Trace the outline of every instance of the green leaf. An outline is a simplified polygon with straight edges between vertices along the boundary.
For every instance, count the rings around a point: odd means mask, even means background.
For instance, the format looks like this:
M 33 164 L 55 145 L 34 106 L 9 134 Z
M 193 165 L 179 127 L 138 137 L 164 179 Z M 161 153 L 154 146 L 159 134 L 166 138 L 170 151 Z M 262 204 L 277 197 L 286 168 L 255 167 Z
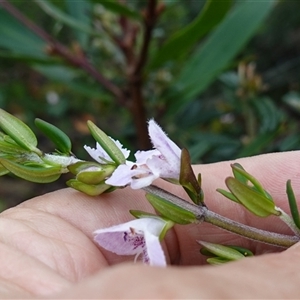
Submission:
M 244 258 L 244 255 L 242 254 L 238 251 L 229 247 L 222 245 L 212 243 L 201 241 L 196 241 L 201 245 L 207 250 L 213 254 L 224 259 L 231 260 L 238 260 Z
M 233 202 L 240 203 L 236 197 L 231 193 L 225 190 L 221 189 L 219 189 L 219 188 L 215 190 L 227 198 L 233 201 Z
M 103 6 L 108 10 L 109 10 L 119 15 L 125 16 L 126 17 L 137 20 L 142 20 L 142 17 L 140 13 L 132 9 L 127 5 L 127 6 L 123 4 L 119 3 L 115 0 L 106 1 L 96 0 L 92 0 L 92 2 L 101 4 Z
M 229 247 L 235 250 L 236 250 L 242 254 L 243 254 L 243 256 L 247 257 L 254 256 L 253 252 L 246 248 L 238 246 L 231 245 L 227 245 L 227 247 Z
M 80 20 L 74 18 L 62 11 L 54 5 L 49 2 L 50 1 L 44 0 L 34 0 L 35 3 L 40 6 L 41 9 L 56 20 L 61 22 L 66 25 L 78 30 L 85 32 L 89 34 L 99 36 L 100 34 L 85 23 L 84 23 Z
M 209 263 L 211 265 L 220 265 L 230 262 L 230 260 L 218 257 L 211 257 L 206 260 L 208 264 Z
M 112 160 L 118 164 L 124 164 L 126 160 L 122 152 L 110 138 L 99 128 L 91 121 L 88 121 L 87 124 L 90 131 L 95 140 L 96 140 L 112 159 Z
M 226 0 L 222 1 L 214 0 L 207 0 L 205 5 L 196 18 L 189 24 L 174 34 L 158 49 L 156 54 L 153 59 L 150 63 L 150 68 L 156 68 L 164 63 L 164 62 L 172 60 L 176 60 L 180 57 L 188 54 L 189 51 L 195 43 L 199 41 L 202 37 L 216 26 L 224 17 L 231 6 L 232 0 Z
M 67 135 L 61 130 L 55 126 L 41 119 L 37 118 L 35 120 L 35 124 L 55 145 L 59 151 L 65 154 L 70 154 L 72 146 L 71 141 Z
M 192 213 L 181 208 L 159 196 L 148 193 L 146 193 L 146 197 L 150 204 L 164 217 L 178 224 L 182 224 L 183 225 L 192 223 L 196 221 L 196 216 Z
M 263 195 L 271 201 L 273 202 L 273 200 L 269 193 L 266 191 L 257 179 L 243 169 L 239 164 L 236 163 L 231 165 L 234 175 L 235 173 L 235 178 L 241 183 L 246 185 L 247 183 L 246 179 L 250 181 L 253 185 L 254 186 L 256 191 L 261 194 Z M 237 179 L 236 175 L 238 174 L 240 175 Z M 241 179 L 240 181 L 240 177 L 243 177 L 242 181 Z
M 5 141 L 0 140 L 0 153 L 10 154 L 23 153 L 24 153 L 24 149 L 17 144 L 15 144 L 15 145 Z
M 42 154 L 40 150 L 36 148 L 37 144 L 37 140 L 35 135 L 27 125 L 17 118 L 2 109 L 0 109 L 0 126 L 4 132 L 12 138 L 17 144 L 23 148 L 36 153 L 40 156 Z
M 139 210 L 129 210 L 130 214 L 134 216 L 136 218 L 140 218 L 153 217 L 155 217 L 153 218 L 158 217 L 156 214 L 146 212 Z
M 92 27 L 91 26 L 91 14 L 92 6 L 90 2 L 85 0 L 76 1 L 72 0 L 65 0 L 66 6 L 69 13 L 72 18 L 79 21 L 82 25 L 88 28 Z M 89 39 L 89 34 L 83 31 L 74 30 L 74 33 L 82 47 L 85 48 L 87 47 Z
M 18 164 L 14 162 L 4 159 L 0 159 L 0 163 L 8 170 L 15 175 L 19 177 L 32 182 L 41 183 L 47 183 L 52 182 L 56 180 L 60 177 L 62 169 L 59 165 L 59 167 L 51 167 L 45 168 L 38 166 L 40 167 L 27 166 Z
M 7 12 L 0 8 L 0 46 L 10 50 L 14 53 L 22 55 L 25 55 L 29 57 L 33 57 L 41 59 L 47 59 L 47 56 L 44 50 L 45 50 L 46 44 L 43 40 L 28 29 L 21 23 L 19 22 Z
M 8 171 L 4 166 L 0 164 L 0 176 L 1 176 L 5 175 L 9 173 L 9 169 Z
M 230 166 L 232 166 L 232 170 L 235 178 L 239 181 L 244 184 L 247 184 L 248 180 L 248 178 L 242 173 L 237 171 L 237 169 L 240 169 L 244 171 L 246 170 L 238 163 L 235 163 Z
M 62 65 L 52 64 L 54 65 L 49 65 L 33 64 L 33 69 L 39 72 L 50 79 L 65 83 L 69 83 L 75 79 L 77 75 L 77 71 L 70 67 L 67 67 Z
M 34 57 L 33 58 L 32 53 L 28 54 L 24 53 L 17 53 L 10 51 L 14 49 L 9 50 L 5 50 L 1 49 L 0 52 L 0 58 L 15 61 L 28 63 L 26 64 L 42 64 L 57 63 L 57 58 L 51 57 L 37 57 L 39 56 Z M 0 43 L 1 45 L 1 40 Z
M 102 194 L 112 187 L 104 183 L 102 183 L 95 185 L 86 184 L 82 182 L 80 182 L 75 179 L 71 179 L 66 182 L 66 183 L 68 186 L 86 194 L 90 196 L 96 196 Z
M 213 33 L 208 38 L 205 43 L 201 46 L 200 50 L 195 52 L 186 62 L 185 66 L 179 75 L 174 85 L 176 88 L 167 95 L 172 102 L 172 109 L 168 112 L 172 114 L 194 99 L 194 97 L 205 90 L 209 86 L 219 73 L 227 67 L 231 61 L 247 43 L 270 12 L 276 0 L 257 1 L 245 0 L 243 1 L 237 1 L 235 6 Z
M 291 184 L 291 180 L 288 180 L 286 184 L 286 191 L 288 198 L 290 209 L 292 216 L 294 222 L 297 227 L 300 228 L 300 220 L 299 211 L 296 198 Z
M 260 127 L 259 129 L 260 133 L 263 133 L 272 131 L 276 129 L 279 124 L 281 118 L 281 114 L 272 100 L 268 97 L 259 97 L 261 98 L 256 98 L 251 101 L 251 103 L 260 119 Z
M 228 188 L 234 196 L 238 199 L 239 203 L 243 205 L 244 207 L 257 216 L 262 217 L 266 217 L 272 215 L 280 215 L 280 212 L 276 211 L 274 203 L 271 200 L 254 190 L 250 187 L 243 184 L 236 179 L 232 177 L 228 177 L 225 181 Z

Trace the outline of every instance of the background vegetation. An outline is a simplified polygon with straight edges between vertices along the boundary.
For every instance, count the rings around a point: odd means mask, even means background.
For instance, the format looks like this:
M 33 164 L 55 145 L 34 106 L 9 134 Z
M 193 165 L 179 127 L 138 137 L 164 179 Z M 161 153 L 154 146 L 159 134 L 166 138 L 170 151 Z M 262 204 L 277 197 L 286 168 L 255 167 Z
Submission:
M 299 123 L 300 103 L 299 85 L 300 53 L 300 2 L 267 0 L 256 1 L 212 0 L 154 0 L 142 1 L 68 0 L 52 1 L 48 0 L 18 1 L 0 0 L 0 107 L 17 116 L 31 126 L 39 137 L 40 147 L 45 151 L 51 151 L 54 147 L 34 128 L 33 121 L 36 116 L 54 124 L 64 130 L 74 142 L 73 152 L 80 158 L 89 158 L 82 148 L 83 144 L 94 145 L 85 124 L 89 118 L 110 135 L 120 140 L 131 150 L 151 148 L 146 131 L 146 123 L 149 118 L 155 118 L 178 144 L 189 149 L 194 163 L 206 163 L 269 152 L 300 149 Z M 30 197 L 64 186 L 67 176 L 57 183 L 44 185 L 36 185 L 6 176 L 0 179 L 0 197 L 3 207 L 13 205 Z

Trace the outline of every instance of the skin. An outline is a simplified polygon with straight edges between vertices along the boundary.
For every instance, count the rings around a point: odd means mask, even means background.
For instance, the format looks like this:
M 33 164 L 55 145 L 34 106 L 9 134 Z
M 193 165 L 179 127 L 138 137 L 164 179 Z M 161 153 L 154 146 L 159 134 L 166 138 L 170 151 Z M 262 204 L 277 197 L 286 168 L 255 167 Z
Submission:
M 286 250 L 247 240 L 207 224 L 196 225 L 176 226 L 168 233 L 163 245 L 170 265 L 166 268 L 151 267 L 140 264 L 132 264 L 133 257 L 117 256 L 98 247 L 93 241 L 93 230 L 121 223 L 132 219 L 128 209 L 138 209 L 151 212 L 151 208 L 144 197 L 144 192 L 126 188 L 94 199 L 71 189 L 64 189 L 29 200 L 16 207 L 4 211 L 0 216 L 0 298 L 45 298 L 49 297 L 57 299 L 86 298 L 166 298 L 170 299 L 183 298 L 246 298 L 250 299 L 275 298 L 298 298 L 300 293 L 300 274 L 299 270 L 300 254 L 300 243 Z M 256 177 L 273 196 L 276 204 L 288 212 L 287 199 L 285 193 L 285 181 L 291 178 L 296 197 L 300 198 L 300 173 L 299 169 L 300 151 L 271 154 L 236 160 L 249 172 Z M 206 204 L 211 210 L 246 224 L 281 233 L 291 234 L 290 230 L 279 220 L 274 217 L 260 218 L 253 216 L 241 207 L 215 192 L 216 188 L 225 188 L 224 179 L 231 175 L 230 162 L 194 166 L 195 172 L 202 174 Z M 255 252 L 258 256 L 220 266 L 208 266 L 199 251 L 200 247 L 195 240 L 245 246 Z M 158 180 L 156 184 L 186 198 L 181 188 Z

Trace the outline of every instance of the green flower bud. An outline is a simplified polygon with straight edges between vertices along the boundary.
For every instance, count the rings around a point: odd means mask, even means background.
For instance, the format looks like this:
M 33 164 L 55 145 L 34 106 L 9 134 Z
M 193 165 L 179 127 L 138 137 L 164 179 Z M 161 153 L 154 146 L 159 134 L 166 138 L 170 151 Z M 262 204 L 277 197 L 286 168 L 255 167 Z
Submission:
M 101 194 L 105 192 L 111 188 L 111 186 L 106 184 L 103 182 L 99 184 L 93 185 L 87 184 L 79 181 L 75 179 L 70 179 L 72 180 L 68 180 L 66 183 L 69 187 L 73 188 L 90 196 L 96 196 Z
M 108 176 L 112 174 L 115 169 L 115 166 L 111 165 L 105 165 L 107 166 L 99 167 L 89 167 L 79 172 L 76 177 L 77 180 L 83 183 L 95 185 L 100 183 L 104 181 Z
M 164 217 L 178 224 L 188 224 L 197 221 L 196 216 L 192 213 L 189 211 L 184 210 L 183 208 L 179 207 L 172 203 L 156 195 L 150 194 L 151 193 L 146 193 L 146 197 L 150 204 Z
M 241 204 L 250 211 L 256 215 L 261 217 L 265 217 L 269 216 L 273 214 L 278 216 L 281 214 L 276 208 L 275 204 L 269 198 L 248 186 L 242 183 L 235 178 L 229 176 L 225 181 L 228 188 L 240 204 Z

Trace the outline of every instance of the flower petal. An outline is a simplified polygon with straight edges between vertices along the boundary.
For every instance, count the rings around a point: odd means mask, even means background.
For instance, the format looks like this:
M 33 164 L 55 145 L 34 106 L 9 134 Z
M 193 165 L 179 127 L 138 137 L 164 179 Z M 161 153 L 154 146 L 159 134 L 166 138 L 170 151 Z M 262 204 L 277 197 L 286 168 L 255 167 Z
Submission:
M 130 185 L 132 189 L 139 189 L 149 185 L 156 179 L 159 178 L 159 174 L 157 173 L 154 174 L 146 165 L 138 166 L 131 162 L 127 161 L 125 165 L 119 165 L 113 173 L 104 183 L 114 186 L 125 186 Z
M 143 151 L 138 151 L 135 153 L 136 163 L 137 164 L 139 165 L 146 164 L 148 159 L 150 159 L 154 156 L 158 156 L 162 154 L 156 149 L 153 150 Z
M 159 236 L 166 225 L 166 221 L 158 218 L 141 218 L 118 225 L 103 229 L 100 229 L 94 232 L 95 236 L 94 239 L 99 245 L 108 250 L 119 255 L 132 255 L 143 254 L 143 261 L 151 265 L 165 266 L 166 262 L 164 254 L 159 241 Z
M 143 261 L 148 264 L 154 266 L 162 266 L 162 267 L 166 266 L 166 258 L 159 241 L 158 237 L 148 232 L 145 232 L 145 240 L 146 248 L 145 246 Z
M 149 124 L 148 129 L 150 138 L 153 145 L 168 161 L 170 157 L 177 157 L 179 160 L 181 155 L 181 150 L 172 140 L 168 138 L 166 134 L 156 122 L 152 119 L 153 120 L 150 120 L 148 124 Z
M 89 154 L 93 159 L 100 163 L 105 164 L 109 162 L 114 162 L 104 149 L 101 146 L 97 141 L 96 145 L 96 149 L 85 145 L 84 148 Z M 109 137 L 116 145 L 121 151 L 123 154 L 126 160 L 131 152 L 125 148 L 123 148 L 123 145 L 117 140 L 115 140 L 110 137 Z
M 132 175 L 133 176 L 137 173 L 132 171 L 135 171 L 131 169 L 131 166 L 126 164 L 127 165 L 119 165 L 113 173 L 105 182 L 106 184 L 114 186 L 125 186 L 131 183 L 132 179 Z

